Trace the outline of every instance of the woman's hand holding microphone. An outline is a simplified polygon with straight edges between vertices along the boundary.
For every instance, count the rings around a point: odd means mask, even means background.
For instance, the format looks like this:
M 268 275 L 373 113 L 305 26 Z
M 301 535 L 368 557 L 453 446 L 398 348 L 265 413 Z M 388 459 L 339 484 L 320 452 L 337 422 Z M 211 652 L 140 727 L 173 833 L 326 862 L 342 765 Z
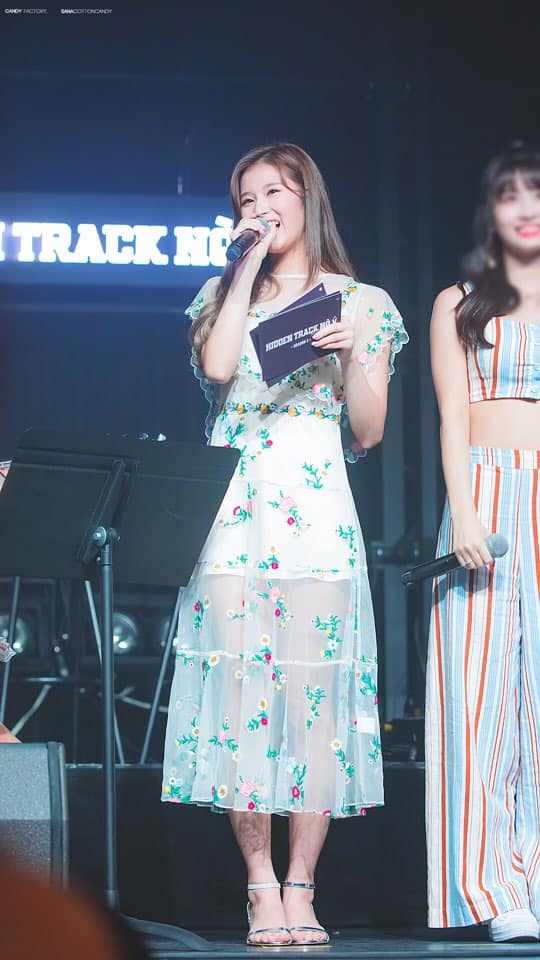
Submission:
M 453 519 L 453 550 L 460 564 L 467 569 L 475 569 L 493 563 L 493 557 L 488 548 L 486 542 L 489 532 L 475 513 L 462 520 Z
M 254 279 L 275 237 L 277 228 L 276 224 L 261 218 L 242 218 L 231 233 L 230 238 L 230 244 L 226 252 L 227 259 L 236 264 L 235 271 L 235 278 L 246 274 Z

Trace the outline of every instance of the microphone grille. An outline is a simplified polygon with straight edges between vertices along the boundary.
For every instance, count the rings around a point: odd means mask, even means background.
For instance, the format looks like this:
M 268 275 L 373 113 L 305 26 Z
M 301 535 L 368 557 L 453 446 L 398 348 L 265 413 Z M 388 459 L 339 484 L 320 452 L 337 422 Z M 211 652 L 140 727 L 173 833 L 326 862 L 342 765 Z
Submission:
M 493 558 L 498 558 L 506 554 L 509 545 L 505 537 L 501 534 L 493 533 L 486 538 L 486 544 Z

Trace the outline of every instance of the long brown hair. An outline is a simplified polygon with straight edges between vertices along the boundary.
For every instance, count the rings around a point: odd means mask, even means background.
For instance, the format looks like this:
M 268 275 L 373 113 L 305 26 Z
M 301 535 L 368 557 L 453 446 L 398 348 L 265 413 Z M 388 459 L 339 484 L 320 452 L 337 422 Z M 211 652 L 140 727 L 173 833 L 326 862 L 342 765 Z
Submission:
M 473 289 L 465 295 L 456 307 L 456 322 L 458 334 L 465 347 L 477 345 L 488 347 L 494 346 L 485 339 L 485 327 L 492 317 L 507 314 L 516 308 L 520 301 L 519 291 L 509 283 L 504 265 L 502 244 L 495 230 L 493 212 L 494 204 L 502 195 L 506 187 L 514 181 L 517 175 L 523 176 L 527 186 L 533 189 L 540 189 L 540 148 L 528 147 L 518 144 L 498 154 L 488 164 L 481 179 L 481 193 L 474 219 L 475 248 L 463 259 L 463 276 L 472 283 Z
M 313 283 L 321 270 L 327 272 L 342 273 L 355 278 L 355 274 L 338 231 L 331 208 L 326 185 L 318 168 L 310 156 L 299 146 L 289 143 L 277 143 L 252 149 L 238 161 L 231 176 L 230 191 L 235 226 L 242 217 L 240 196 L 242 175 L 256 163 L 267 163 L 277 167 L 284 180 L 292 181 L 305 203 L 305 219 L 306 249 L 308 264 L 308 280 Z M 235 264 L 227 263 L 211 301 L 205 305 L 191 326 L 189 336 L 195 350 L 198 355 L 208 337 L 222 306 L 231 283 Z M 279 291 L 279 283 L 270 275 L 271 260 L 268 254 L 263 260 L 252 289 L 250 304 L 257 301 L 265 284 L 270 290 Z

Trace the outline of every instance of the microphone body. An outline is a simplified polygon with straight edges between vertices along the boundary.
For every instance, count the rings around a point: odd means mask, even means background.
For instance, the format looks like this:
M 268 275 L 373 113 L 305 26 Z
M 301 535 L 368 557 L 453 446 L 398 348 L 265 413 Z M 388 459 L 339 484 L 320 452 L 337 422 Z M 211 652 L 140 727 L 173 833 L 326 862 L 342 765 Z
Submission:
M 454 552 L 427 562 L 420 564 L 405 572 L 401 576 L 401 582 L 405 585 L 416 583 L 428 578 L 437 577 L 462 567 Z M 487 537 L 485 543 L 493 559 L 503 556 L 508 551 L 508 543 L 505 537 L 500 534 L 494 533 Z
M 248 228 L 241 232 L 237 238 L 229 244 L 225 252 L 226 258 L 229 262 L 234 262 L 238 260 L 254 246 L 263 237 L 255 230 Z M 268 233 L 270 226 L 268 222 L 262 218 L 256 218 L 265 228 L 264 236 Z

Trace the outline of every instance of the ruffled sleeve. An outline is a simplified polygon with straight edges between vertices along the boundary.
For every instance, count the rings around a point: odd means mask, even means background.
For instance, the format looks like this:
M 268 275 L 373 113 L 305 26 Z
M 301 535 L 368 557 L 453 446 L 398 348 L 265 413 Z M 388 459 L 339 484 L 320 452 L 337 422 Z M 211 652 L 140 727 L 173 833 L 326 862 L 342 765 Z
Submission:
M 395 371 L 395 357 L 409 340 L 401 315 L 387 292 L 381 288 L 363 285 L 360 289 L 357 301 L 352 310 L 352 319 L 354 326 L 354 357 L 365 370 L 382 360 L 385 347 L 390 346 L 388 358 L 388 380 Z
M 388 381 L 395 370 L 395 357 L 409 340 L 401 315 L 387 292 L 380 288 L 362 284 L 351 294 L 349 303 L 344 303 L 344 309 L 348 312 L 354 327 L 354 336 L 353 357 L 367 372 L 378 363 L 387 363 Z M 354 436 L 350 427 L 347 407 L 344 403 L 341 416 L 342 439 L 345 459 L 349 462 L 355 462 L 366 453 Z
M 195 376 L 199 383 L 209 405 L 209 409 L 205 421 L 205 434 L 207 441 L 210 441 L 212 432 L 221 404 L 221 386 L 209 380 L 205 375 L 196 352 L 193 348 L 191 354 L 191 363 Z M 204 305 L 214 296 L 219 279 L 215 276 L 207 281 L 193 300 L 185 310 L 185 314 L 193 321 L 197 320 Z

